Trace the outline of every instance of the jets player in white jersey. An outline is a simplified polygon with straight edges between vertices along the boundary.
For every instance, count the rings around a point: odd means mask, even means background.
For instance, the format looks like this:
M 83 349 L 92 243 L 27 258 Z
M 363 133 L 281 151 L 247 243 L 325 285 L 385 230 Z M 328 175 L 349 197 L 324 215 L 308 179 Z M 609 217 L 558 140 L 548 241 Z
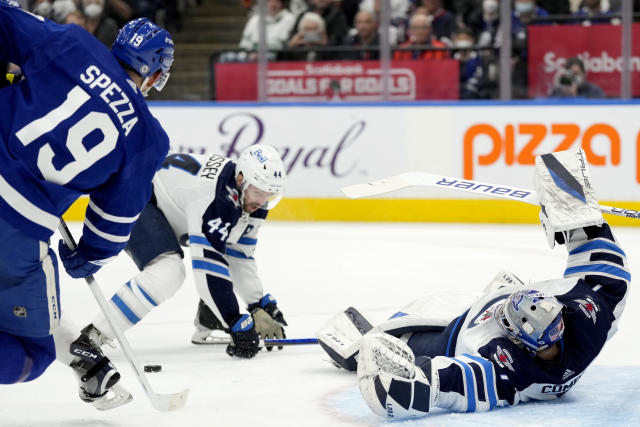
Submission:
M 272 146 L 254 145 L 243 151 L 237 163 L 216 154 L 204 155 L 175 154 L 169 155 L 153 180 L 153 197 L 140 216 L 131 234 L 126 250 L 141 271 L 121 287 L 111 299 L 116 321 L 124 331 L 137 323 L 155 307 L 170 297 L 180 288 L 185 278 L 182 246 L 189 246 L 191 263 L 198 293 L 206 305 L 222 323 L 232 338 L 226 352 L 232 357 L 251 358 L 260 351 L 259 338 L 284 338 L 284 318 L 272 296 L 264 294 L 253 255 L 257 241 L 257 234 L 268 213 L 282 198 L 286 177 L 284 166 L 277 151 Z M 86 329 L 94 342 L 101 344 L 114 338 L 104 316 L 99 315 Z M 241 312 L 237 294 L 248 304 L 249 314 Z
M 561 279 L 525 284 L 510 273 L 502 274 L 486 288 L 484 294 L 466 312 L 440 327 L 429 320 L 429 301 L 417 301 L 374 328 L 352 307 L 333 319 L 318 334 L 323 347 L 337 364 L 351 370 L 357 369 L 360 391 L 371 410 L 382 417 L 399 418 L 425 416 L 435 407 L 461 412 L 488 411 L 497 406 L 512 406 L 524 401 L 557 399 L 573 387 L 615 331 L 625 304 L 630 276 L 625 255 L 602 216 L 586 165 L 586 157 L 581 149 L 537 156 L 535 170 L 535 184 L 541 207 L 540 218 L 552 248 L 556 243 L 565 245 L 568 251 L 567 266 Z

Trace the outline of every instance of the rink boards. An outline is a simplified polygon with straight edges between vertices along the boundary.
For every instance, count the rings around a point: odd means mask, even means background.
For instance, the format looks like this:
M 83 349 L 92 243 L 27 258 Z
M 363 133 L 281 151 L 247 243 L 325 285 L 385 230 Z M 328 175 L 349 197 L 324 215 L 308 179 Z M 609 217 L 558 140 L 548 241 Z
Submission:
M 273 145 L 282 153 L 289 179 L 285 198 L 271 214 L 271 218 L 289 220 L 365 221 L 409 221 L 528 223 L 537 222 L 537 208 L 517 202 L 493 199 L 447 190 L 418 189 L 404 190 L 378 198 L 359 200 L 347 200 L 339 190 L 342 186 L 374 180 L 409 171 L 424 171 L 468 179 L 531 189 L 535 154 L 580 147 L 586 152 L 596 190 L 603 204 L 640 211 L 640 103 L 615 102 L 559 104 L 546 102 L 508 103 L 313 104 L 260 104 L 152 103 L 152 111 L 170 135 L 172 152 L 202 153 L 215 152 L 234 158 L 247 146 L 257 143 Z M 81 220 L 88 201 L 82 199 L 70 209 L 66 219 Z M 611 216 L 610 223 L 639 225 L 640 221 Z

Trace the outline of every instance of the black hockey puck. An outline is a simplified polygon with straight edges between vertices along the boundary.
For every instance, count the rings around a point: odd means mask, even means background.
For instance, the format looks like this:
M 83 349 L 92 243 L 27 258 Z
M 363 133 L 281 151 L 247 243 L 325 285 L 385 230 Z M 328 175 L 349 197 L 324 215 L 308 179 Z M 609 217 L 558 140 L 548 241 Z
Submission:
M 162 366 L 160 365 L 145 365 L 144 367 L 144 371 L 147 372 L 160 372 L 162 368 Z

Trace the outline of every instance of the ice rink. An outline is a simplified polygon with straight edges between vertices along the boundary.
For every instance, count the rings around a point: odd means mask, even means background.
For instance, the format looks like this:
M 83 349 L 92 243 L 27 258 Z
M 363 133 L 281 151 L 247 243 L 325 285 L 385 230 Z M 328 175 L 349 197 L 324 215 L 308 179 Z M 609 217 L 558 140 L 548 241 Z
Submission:
M 189 343 L 198 299 L 190 275 L 179 292 L 126 334 L 142 364 L 162 364 L 162 372 L 148 375 L 156 391 L 173 392 L 189 386 L 192 390 L 185 408 L 168 414 L 154 411 L 119 349 L 104 349 L 124 375 L 121 382 L 135 397 L 128 405 L 103 413 L 78 399 L 76 381 L 71 369 L 56 362 L 41 378 L 31 383 L 0 387 L 0 426 L 137 426 L 372 426 L 385 422 L 371 413 L 359 394 L 355 375 L 333 368 L 318 345 L 287 347 L 283 351 L 261 352 L 254 360 L 235 360 L 227 356 L 223 346 L 196 346 Z M 562 276 L 566 253 L 563 247 L 549 250 L 540 226 L 359 223 L 292 223 L 267 221 L 260 234 L 256 255 L 266 291 L 275 295 L 288 323 L 287 333 L 290 338 L 315 336 L 315 331 L 334 314 L 352 304 L 373 321 L 382 320 L 415 298 L 430 295 L 441 304 L 443 316 L 457 315 L 501 268 L 508 269 L 527 282 Z M 640 302 L 633 287 L 617 333 L 576 386 L 558 402 L 529 404 L 477 414 L 432 413 L 428 418 L 400 423 L 407 426 L 438 425 L 583 425 L 588 426 L 637 425 L 640 414 Z M 62 311 L 80 325 L 88 323 L 98 308 L 84 280 L 74 280 L 61 273 Z M 96 277 L 107 298 L 137 270 L 125 254 L 99 271 Z M 632 275 L 640 270 L 640 228 L 617 227 L 613 230 L 627 255 Z M 70 224 L 75 237 L 80 235 L 80 224 Z

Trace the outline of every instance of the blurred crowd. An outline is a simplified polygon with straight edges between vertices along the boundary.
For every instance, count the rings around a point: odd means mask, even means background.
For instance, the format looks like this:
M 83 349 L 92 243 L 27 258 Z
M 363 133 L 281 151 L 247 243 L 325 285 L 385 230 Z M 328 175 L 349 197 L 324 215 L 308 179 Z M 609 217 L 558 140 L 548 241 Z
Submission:
M 394 60 L 437 60 L 452 58 L 460 60 L 460 98 L 465 99 L 496 98 L 498 87 L 498 54 L 502 39 L 500 20 L 500 0 L 389 0 L 390 24 L 387 30 Z M 380 0 L 266 0 L 266 40 L 270 60 L 378 60 L 381 33 L 380 20 L 382 4 Z M 621 8 L 622 0 L 504 0 L 512 3 L 511 25 L 513 98 L 527 98 L 527 25 L 542 25 L 580 24 L 587 26 L 605 23 L 619 24 L 621 19 L 615 15 Z M 247 9 L 249 17 L 238 45 L 242 51 L 221 56 L 220 61 L 255 60 L 259 37 L 259 29 L 256 1 L 241 0 Z M 568 96 L 568 92 L 559 87 L 551 96 Z M 592 90 L 588 94 L 603 97 L 602 91 Z M 634 0 L 634 10 L 640 10 L 640 1 Z M 572 84 L 579 83 L 584 76 L 572 80 Z M 567 68 L 567 76 L 572 72 Z
M 130 20 L 139 17 L 146 17 L 172 31 L 178 31 L 182 28 L 181 11 L 187 4 L 182 0 L 18 0 L 22 8 L 61 24 L 75 24 L 83 27 L 107 46 L 111 47 L 120 27 Z

